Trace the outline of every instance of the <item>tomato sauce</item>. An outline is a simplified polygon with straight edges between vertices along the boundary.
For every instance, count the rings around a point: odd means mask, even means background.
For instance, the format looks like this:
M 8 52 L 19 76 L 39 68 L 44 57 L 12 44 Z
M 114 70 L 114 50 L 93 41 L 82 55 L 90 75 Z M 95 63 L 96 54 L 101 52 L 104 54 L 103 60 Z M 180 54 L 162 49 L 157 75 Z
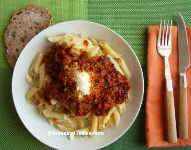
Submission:
M 71 112 L 75 114 L 80 116 L 85 115 L 89 113 L 92 113 L 96 115 L 106 115 L 111 108 L 117 104 L 123 103 L 128 97 L 128 91 L 130 87 L 128 81 L 126 77 L 116 70 L 114 66 L 106 55 L 90 57 L 86 52 L 82 51 L 80 56 L 74 56 L 71 52 L 71 48 L 65 48 L 60 46 L 54 45 L 48 53 L 44 56 L 43 61 L 45 64 L 45 68 L 46 74 L 48 74 L 51 80 L 51 81 L 46 84 L 46 86 L 42 89 L 44 98 L 48 101 L 51 99 L 55 99 L 62 103 L 64 107 L 68 109 Z M 77 88 L 77 84 L 74 78 L 74 72 L 76 69 L 81 71 L 85 71 L 90 74 L 91 82 L 90 94 L 79 98 Z

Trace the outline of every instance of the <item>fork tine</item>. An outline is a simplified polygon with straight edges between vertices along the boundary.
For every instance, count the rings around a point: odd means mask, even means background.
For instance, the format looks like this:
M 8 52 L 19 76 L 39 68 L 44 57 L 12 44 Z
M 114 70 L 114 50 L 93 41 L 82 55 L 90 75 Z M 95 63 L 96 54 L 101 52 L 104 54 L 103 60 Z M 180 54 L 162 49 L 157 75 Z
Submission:
M 159 30 L 157 42 L 157 45 L 160 46 L 161 42 L 161 38 L 162 26 L 162 21 L 161 19 Z
M 171 32 L 172 30 L 172 21 L 171 19 L 170 28 L 170 33 L 173 33 Z
M 165 20 L 163 21 L 162 32 L 162 45 L 165 45 Z
M 172 19 L 170 22 L 169 35 L 168 42 L 169 44 L 167 45 L 171 45 L 171 41 L 172 31 Z
M 166 26 L 165 40 L 165 45 L 167 46 L 169 43 L 169 21 L 168 19 Z

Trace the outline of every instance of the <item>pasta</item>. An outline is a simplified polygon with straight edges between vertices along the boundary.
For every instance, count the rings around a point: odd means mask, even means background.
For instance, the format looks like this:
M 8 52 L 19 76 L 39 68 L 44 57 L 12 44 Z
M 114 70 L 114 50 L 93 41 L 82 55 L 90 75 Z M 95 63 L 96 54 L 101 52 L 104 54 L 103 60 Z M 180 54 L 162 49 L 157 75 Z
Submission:
M 115 125 L 118 125 L 120 121 L 120 114 L 118 110 L 116 108 L 115 111 L 113 113 L 114 121 Z
M 89 131 L 93 132 L 96 132 L 98 127 L 98 117 L 94 115 L 92 117 L 91 126 L 91 130 Z
M 103 117 L 103 121 L 101 125 L 100 125 L 103 129 L 106 128 L 107 124 L 111 118 L 112 114 L 116 111 L 117 111 L 115 107 L 113 107 L 108 113 L 107 115 Z
M 45 52 L 39 52 L 36 56 L 30 67 L 26 76 L 26 80 L 31 86 L 26 94 L 26 98 L 32 103 L 36 105 L 39 111 L 49 122 L 51 124 L 55 126 L 62 131 L 77 132 L 96 132 L 110 127 L 114 125 L 118 125 L 120 121 L 120 116 L 125 112 L 126 108 L 126 102 L 119 104 L 110 109 L 106 115 L 97 116 L 94 114 L 88 114 L 84 116 L 77 116 L 72 113 L 66 113 L 64 112 L 62 104 L 55 99 L 51 99 L 49 103 L 40 96 L 41 89 L 48 83 L 50 82 L 50 77 L 46 74 L 45 65 L 43 59 Z M 84 40 L 88 43 L 85 50 L 91 57 L 95 56 L 106 55 L 110 60 L 114 66 L 117 71 L 126 76 L 129 77 L 130 73 L 122 57 L 117 54 L 107 43 L 102 41 L 98 41 L 94 39 L 90 39 L 86 37 L 79 37 L 69 34 L 63 35 L 53 37 L 49 37 L 48 40 L 53 43 L 64 46 L 65 45 L 69 46 L 74 45 L 72 51 L 75 55 L 79 55 L 79 49 L 83 48 Z M 68 139 L 73 139 L 74 135 L 70 134 Z M 73 44 L 78 43 L 75 45 Z
M 126 109 L 126 107 L 125 103 L 121 103 L 123 104 L 119 104 L 118 103 L 117 108 L 120 114 L 124 113 Z
M 38 57 L 37 57 L 35 62 L 34 65 L 34 73 L 38 74 L 39 72 L 40 63 L 41 63 L 43 57 L 43 53 L 41 51 L 38 55 Z
M 104 52 L 110 56 L 110 58 L 113 58 L 113 62 L 115 59 L 115 64 L 118 64 L 115 66 L 120 66 L 120 70 L 121 68 L 120 73 L 124 72 L 123 73 L 129 78 L 130 78 L 130 73 L 125 63 L 125 62 L 120 55 L 119 55 L 105 42 L 101 41 L 100 43 L 99 41 L 99 44 L 102 48 Z
M 100 41 L 99 44 L 103 51 L 105 53 L 110 55 L 114 58 L 120 58 L 120 56 L 109 46 L 106 42 L 102 41 Z

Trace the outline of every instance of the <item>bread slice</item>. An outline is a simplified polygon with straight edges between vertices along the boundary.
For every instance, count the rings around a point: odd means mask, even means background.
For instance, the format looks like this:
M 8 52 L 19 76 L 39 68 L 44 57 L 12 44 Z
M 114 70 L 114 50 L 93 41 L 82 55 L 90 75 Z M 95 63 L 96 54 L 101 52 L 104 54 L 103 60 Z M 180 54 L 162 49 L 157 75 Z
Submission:
M 6 54 L 7 60 L 11 67 L 15 67 L 14 66 L 22 50 L 25 46 L 32 38 L 33 37 L 41 31 L 46 28 L 51 24 L 52 16 L 48 9 L 40 6 L 34 5 L 30 5 L 26 7 L 25 8 L 15 12 L 12 16 L 10 20 L 10 24 L 7 27 L 5 31 L 4 38 L 6 49 L 7 47 Z

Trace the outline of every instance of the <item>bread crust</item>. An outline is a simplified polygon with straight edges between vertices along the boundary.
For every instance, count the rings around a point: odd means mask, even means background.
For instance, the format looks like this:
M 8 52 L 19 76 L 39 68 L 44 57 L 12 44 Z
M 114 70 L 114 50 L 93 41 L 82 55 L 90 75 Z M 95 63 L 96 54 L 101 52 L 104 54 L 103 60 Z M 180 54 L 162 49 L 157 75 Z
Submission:
M 6 57 L 9 64 L 12 68 L 13 68 L 22 50 L 29 41 L 37 34 L 41 31 L 46 28 L 51 24 L 52 20 L 52 16 L 49 10 L 46 8 L 36 5 L 29 5 L 24 8 L 13 13 L 10 19 L 10 24 L 8 24 L 5 30 L 4 35 L 4 41 L 6 49 Z

